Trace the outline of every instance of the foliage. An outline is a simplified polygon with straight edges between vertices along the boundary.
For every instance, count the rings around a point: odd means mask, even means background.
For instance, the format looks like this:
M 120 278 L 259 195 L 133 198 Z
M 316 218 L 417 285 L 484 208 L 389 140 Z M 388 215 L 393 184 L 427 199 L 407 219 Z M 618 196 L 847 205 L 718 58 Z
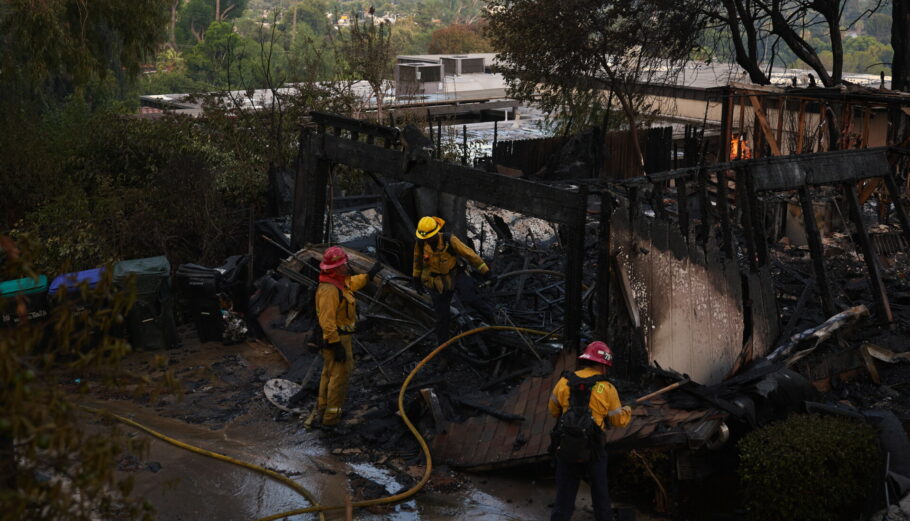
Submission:
M 734 61 L 747 71 L 753 83 L 768 84 L 772 65 L 779 65 L 811 68 L 824 85 L 831 86 L 841 82 L 843 72 L 868 72 L 869 66 L 882 61 L 883 52 L 850 49 L 852 38 L 844 34 L 851 29 L 865 28 L 881 36 L 884 23 L 890 28 L 890 17 L 878 12 L 886 2 L 859 0 L 787 0 L 779 1 L 723 0 L 708 8 L 707 14 L 712 21 L 712 33 L 706 34 L 705 45 L 714 46 L 722 60 Z
M 235 247 L 231 224 L 247 218 L 235 213 L 256 202 L 265 188 L 264 168 L 244 163 L 214 143 L 218 135 L 189 117 L 169 117 L 153 120 L 128 119 L 113 113 L 91 113 L 84 105 L 76 102 L 48 115 L 18 141 L 29 152 L 13 159 L 13 171 L 28 169 L 30 164 L 47 172 L 27 176 L 16 189 L 31 199 L 12 215 L 16 236 L 29 235 L 46 246 L 36 257 L 37 268 L 55 273 L 91 268 L 111 261 L 167 253 L 173 262 L 218 262 Z M 35 155 L 42 159 L 19 164 Z
M 373 18 L 362 22 L 354 15 L 354 22 L 341 41 L 342 53 L 347 64 L 352 78 L 356 80 L 363 80 L 368 84 L 376 104 L 377 119 L 381 121 L 383 116 L 383 101 L 386 93 L 387 83 L 391 75 L 395 53 L 392 43 L 392 25 L 383 21 L 378 22 Z
M 116 389 L 127 381 L 141 384 L 143 391 L 159 389 L 148 378 L 126 375 L 118 370 L 119 361 L 130 351 L 127 341 L 114 335 L 135 299 L 135 288 L 115 288 L 109 270 L 94 290 L 83 285 L 68 299 L 65 291 L 58 293 L 48 318 L 41 320 L 25 318 L 25 295 L 0 301 L 0 313 L 21 318 L 18 326 L 6 328 L 0 339 L 0 502 L 3 506 L 0 519 L 61 520 L 85 521 L 103 518 L 152 519 L 151 507 L 131 497 L 132 477 L 122 478 L 115 474 L 117 460 L 122 453 L 142 454 L 147 444 L 143 440 L 127 436 L 113 424 L 96 424 L 94 416 L 87 416 L 78 408 L 79 396 L 86 392 L 90 381 Z M 6 236 L 0 236 L 0 273 L 4 280 L 36 276 L 31 257 L 37 245 L 27 240 L 16 244 Z M 174 387 L 173 375 L 168 373 L 165 389 Z
M 179 10 L 176 26 L 176 35 L 178 43 L 182 45 L 191 45 L 204 40 L 206 29 L 214 22 L 219 22 L 240 17 L 247 5 L 247 0 L 189 0 Z M 216 6 L 220 11 L 216 15 Z
M 483 35 L 483 28 L 478 24 L 471 25 L 457 24 L 431 32 L 428 50 L 429 54 L 458 54 L 488 52 L 492 52 L 493 48 Z
M 501 68 L 513 96 L 523 100 L 538 99 L 544 111 L 562 113 L 564 119 L 574 121 L 576 131 L 585 125 L 601 123 L 592 118 L 593 111 L 574 115 L 570 110 L 580 98 L 594 99 L 607 87 L 613 92 L 630 128 L 638 128 L 644 97 L 640 95 L 639 84 L 650 81 L 673 81 L 677 72 L 695 48 L 704 20 L 700 11 L 701 0 L 684 1 L 668 0 L 574 0 L 555 2 L 544 0 L 495 0 L 489 3 L 487 35 L 504 63 Z
M 0 4 L 0 86 L 4 95 L 0 99 L 0 116 L 17 111 L 27 112 L 42 104 L 71 95 L 75 90 L 111 73 L 131 75 L 137 73 L 144 60 L 151 55 L 164 36 L 162 29 L 166 25 L 168 0 L 149 0 L 141 2 L 124 2 L 117 0 L 97 0 L 90 2 L 79 0 L 3 0 Z M 2 99 L 13 105 L 9 107 Z
M 794 415 L 786 420 L 770 425 L 746 435 L 738 444 L 740 462 L 739 471 L 747 497 L 748 507 L 752 518 L 766 520 L 784 519 L 819 520 L 855 520 L 864 499 L 869 495 L 878 456 L 878 452 L 873 429 L 867 425 L 839 418 L 816 415 Z

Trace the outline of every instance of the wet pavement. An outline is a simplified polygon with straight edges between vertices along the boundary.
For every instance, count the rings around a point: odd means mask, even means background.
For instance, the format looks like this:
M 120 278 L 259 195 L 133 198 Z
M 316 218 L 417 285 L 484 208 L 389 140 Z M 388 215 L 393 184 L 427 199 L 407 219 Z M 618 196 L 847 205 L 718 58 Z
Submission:
M 175 439 L 282 473 L 306 487 L 324 504 L 342 505 L 349 494 L 356 500 L 376 498 L 405 490 L 418 480 L 424 469 L 421 460 L 393 455 L 379 458 L 367 448 L 337 449 L 338 440 L 319 430 L 304 431 L 299 419 L 280 413 L 261 394 L 262 382 L 285 372 L 287 365 L 271 346 L 256 341 L 227 347 L 216 343 L 200 344 L 186 338 L 183 348 L 166 352 L 136 353 L 125 361 L 124 369 L 158 378 L 163 374 L 151 363 L 156 355 L 166 357 L 166 364 L 181 380 L 185 396 L 161 395 L 152 404 L 147 397 L 126 395 L 123 390 L 113 393 L 97 384 L 88 403 L 132 419 Z M 248 521 L 309 505 L 296 491 L 253 471 L 183 450 L 153 438 L 147 455 L 140 460 L 129 456 L 121 461 L 120 470 L 135 477 L 135 494 L 143 496 L 156 508 L 158 520 L 188 520 Z M 466 474 L 437 466 L 428 485 L 412 499 L 396 505 L 356 509 L 353 517 L 366 520 L 548 520 L 555 485 L 547 470 L 514 474 Z M 577 502 L 576 520 L 593 519 L 588 491 L 583 484 Z M 326 512 L 326 519 L 344 519 L 343 511 Z M 313 514 L 290 517 L 295 520 L 317 519 Z M 356 420 L 347 426 L 352 430 L 359 428 Z

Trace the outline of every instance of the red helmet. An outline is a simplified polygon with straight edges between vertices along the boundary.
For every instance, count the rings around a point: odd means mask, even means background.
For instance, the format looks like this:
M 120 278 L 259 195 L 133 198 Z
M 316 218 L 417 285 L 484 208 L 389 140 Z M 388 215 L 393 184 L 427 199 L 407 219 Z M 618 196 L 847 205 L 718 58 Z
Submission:
M 603 341 L 594 341 L 589 344 L 578 358 L 580 360 L 586 360 L 612 367 L 613 363 L 612 362 L 613 357 L 611 349 Z
M 348 257 L 345 251 L 340 246 L 333 246 L 325 250 L 322 262 L 320 264 L 320 269 L 327 270 L 335 268 L 344 264 L 348 261 Z

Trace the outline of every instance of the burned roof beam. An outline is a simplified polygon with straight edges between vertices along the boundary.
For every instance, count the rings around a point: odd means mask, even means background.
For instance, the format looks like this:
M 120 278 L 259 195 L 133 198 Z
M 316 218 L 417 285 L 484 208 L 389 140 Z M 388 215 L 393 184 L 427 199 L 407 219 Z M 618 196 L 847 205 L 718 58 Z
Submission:
M 323 156 L 332 162 L 343 163 L 353 168 L 374 172 L 383 176 L 490 204 L 527 215 L 562 224 L 577 224 L 576 212 L 585 208 L 584 198 L 577 192 L 492 173 L 456 164 L 430 159 L 407 170 L 402 167 L 402 152 L 325 134 L 320 139 L 310 140 L 307 155 Z

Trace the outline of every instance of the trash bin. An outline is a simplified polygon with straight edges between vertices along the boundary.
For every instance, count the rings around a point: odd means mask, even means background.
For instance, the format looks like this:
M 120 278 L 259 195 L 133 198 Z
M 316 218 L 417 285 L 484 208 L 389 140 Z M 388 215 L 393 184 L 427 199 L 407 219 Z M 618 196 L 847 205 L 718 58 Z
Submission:
M 119 287 L 125 287 L 130 277 L 134 276 L 136 291 L 136 302 L 128 314 L 126 321 L 127 338 L 135 349 L 161 349 L 173 347 L 177 344 L 177 340 L 173 301 L 170 285 L 170 264 L 165 256 L 122 261 L 114 266 L 114 283 Z
M 180 300 L 185 307 L 189 320 L 193 322 L 200 342 L 219 341 L 223 338 L 224 322 L 221 316 L 218 294 L 219 274 L 217 270 L 195 264 L 184 264 L 178 267 L 176 274 L 176 286 Z
M 178 267 L 176 274 L 176 284 L 180 298 L 197 330 L 200 342 L 219 341 L 223 339 L 225 324 L 222 315 L 219 294 L 228 295 L 237 310 L 245 309 L 247 299 L 242 275 L 249 258 L 245 256 L 231 256 L 221 267 L 211 268 L 195 264 L 184 264 Z
M 0 323 L 7 328 L 18 324 L 19 320 L 16 308 L 19 295 L 25 298 L 26 310 L 29 320 L 36 320 L 48 316 L 48 306 L 47 295 L 48 283 L 46 275 L 40 275 L 36 278 L 23 278 L 0 282 Z

